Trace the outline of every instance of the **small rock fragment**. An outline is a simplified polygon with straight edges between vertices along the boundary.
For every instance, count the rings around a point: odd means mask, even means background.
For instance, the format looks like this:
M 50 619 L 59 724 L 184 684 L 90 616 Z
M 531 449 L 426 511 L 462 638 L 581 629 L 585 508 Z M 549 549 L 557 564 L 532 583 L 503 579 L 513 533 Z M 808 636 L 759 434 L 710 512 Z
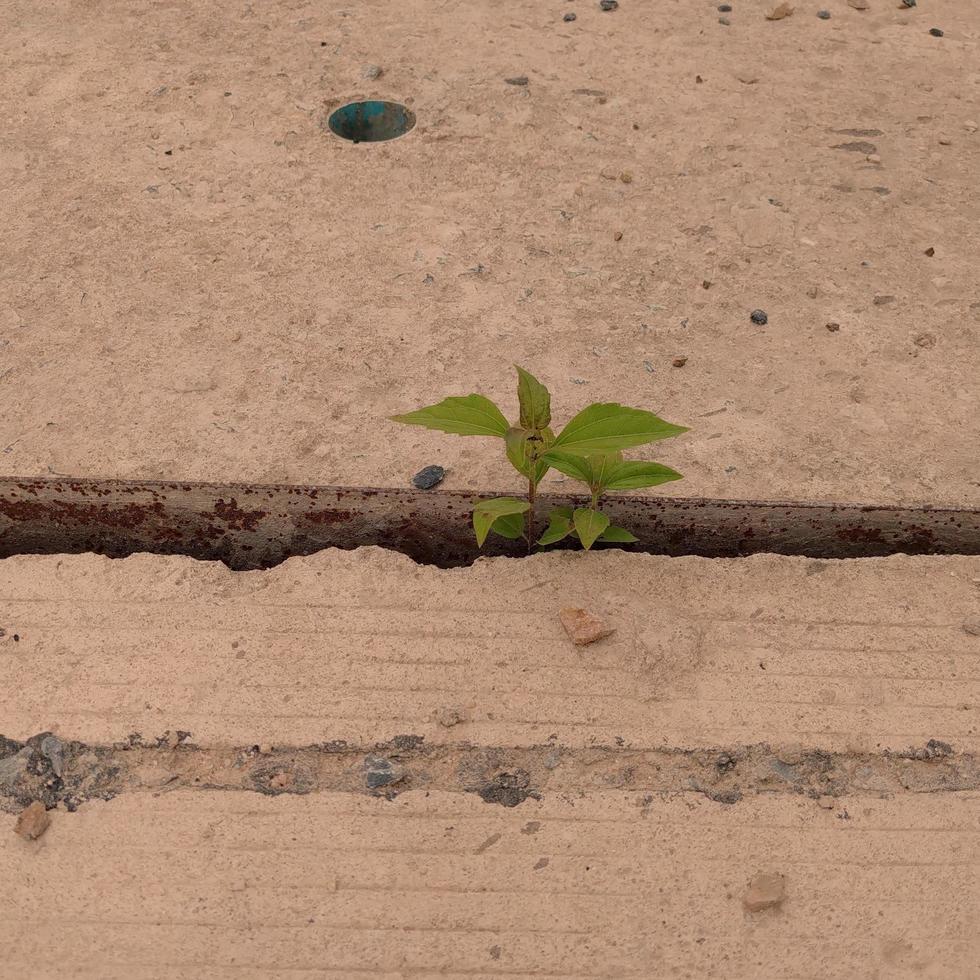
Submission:
M 26 840 L 35 840 L 44 834 L 50 825 L 51 821 L 43 803 L 36 800 L 20 813 L 13 831 Z
M 527 86 L 529 83 L 529 77 L 522 75 L 504 79 L 506 84 L 516 86 Z
M 614 241 L 618 242 L 622 240 L 623 236 L 623 232 L 618 231 L 613 235 Z
M 923 253 L 928 257 L 933 257 L 935 254 L 935 247 L 928 247 Z
M 64 749 L 63 744 L 60 739 L 52 735 L 48 735 L 42 740 L 40 746 L 41 753 L 49 760 L 53 772 L 55 776 L 60 778 L 63 774 L 64 756 Z
M 445 476 L 446 472 L 444 468 L 438 465 L 431 465 L 424 468 L 415 474 L 412 479 L 412 483 L 416 488 L 424 490 L 431 489 L 441 483 Z
M 816 299 L 818 295 L 818 286 L 810 286 L 807 290 L 807 296 L 812 299 Z
M 717 10 L 722 13 L 732 12 L 732 5 L 725 3 L 718 5 Z
M 568 23 L 573 22 L 577 19 L 577 15 L 573 12 L 567 12 L 563 17 L 563 21 Z
M 908 7 L 906 8 L 911 8 L 916 6 L 916 0 L 901 0 L 903 6 Z
M 751 322 L 757 325 L 766 325 L 768 322 L 768 317 L 765 311 L 758 309 L 749 314 Z
M 366 783 L 368 788 L 373 789 L 381 788 L 401 781 L 405 776 L 405 771 L 403 767 L 381 756 L 369 756 L 365 759 L 364 766 L 366 774 Z
M 673 358 L 672 364 L 674 368 L 682 368 L 687 362 L 688 358 L 684 356 Z
M 619 176 L 620 181 L 626 184 L 632 183 L 633 179 L 633 174 L 629 171 L 622 171 Z
M 934 37 L 943 37 L 944 33 L 941 29 L 933 27 L 929 30 L 929 34 Z
M 603 621 L 593 614 L 581 608 L 565 607 L 560 610 L 559 615 L 560 620 L 567 633 L 575 645 L 588 645 L 612 634 L 615 630 L 606 626 Z
M 894 295 L 886 294 L 876 294 L 873 299 L 873 304 L 876 306 L 881 306 L 890 304 L 894 302 L 896 298 Z
M 748 85 L 752 85 L 757 83 L 759 79 L 758 76 L 745 73 L 743 73 L 736 76 L 741 83 Z
M 781 874 L 767 873 L 759 873 L 753 877 L 743 898 L 743 905 L 749 912 L 756 912 L 777 906 L 785 899 L 785 879 Z
M 383 69 L 377 65 L 366 65 L 362 71 L 362 78 L 366 80 L 375 80 L 381 77 L 383 73 Z
M 618 0 L 600 0 L 600 9 L 607 12 L 614 11 L 619 7 Z
M 828 20 L 831 18 L 831 14 L 829 10 L 822 9 L 817 11 L 817 16 L 819 19 Z
M 444 706 L 437 709 L 433 715 L 433 719 L 440 725 L 444 727 L 452 727 L 466 721 L 466 713 L 462 708 Z
M 935 335 L 931 333 L 920 333 L 914 339 L 915 345 L 926 350 L 935 347 L 937 341 Z
M 828 332 L 838 332 L 840 329 L 840 324 L 836 322 L 829 322 L 825 325 Z
M 789 3 L 781 2 L 766 13 L 765 18 L 771 21 L 783 19 L 793 14 L 793 8 Z
M 867 10 L 870 5 L 868 0 L 847 0 L 849 6 L 857 10 Z
M 881 156 L 875 153 L 867 155 L 866 160 L 871 163 L 876 164 L 881 163 Z
M 968 620 L 963 623 L 963 629 L 967 634 L 980 637 L 980 618 Z
M 723 26 L 730 26 L 731 22 L 729 18 L 723 16 L 718 19 L 718 23 Z

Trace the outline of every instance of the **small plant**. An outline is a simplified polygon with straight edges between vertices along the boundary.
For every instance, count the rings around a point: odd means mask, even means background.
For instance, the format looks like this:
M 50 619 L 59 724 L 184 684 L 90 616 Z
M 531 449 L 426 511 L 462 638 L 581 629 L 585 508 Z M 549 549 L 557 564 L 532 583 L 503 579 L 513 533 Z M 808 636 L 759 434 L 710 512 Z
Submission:
M 492 437 L 504 440 L 507 459 L 528 480 L 527 498 L 502 497 L 479 501 L 473 507 L 473 523 L 477 541 L 481 548 L 491 531 L 509 539 L 526 539 L 529 551 L 535 542 L 534 511 L 537 488 L 550 467 L 586 485 L 592 498 L 588 507 L 556 507 L 550 513 L 547 527 L 535 543 L 549 546 L 569 536 L 577 537 L 587 550 L 597 541 L 627 543 L 639 540 L 624 528 L 613 526 L 598 506 L 605 492 L 647 488 L 682 478 L 675 470 L 655 462 L 624 460 L 622 450 L 682 434 L 688 429 L 667 422 L 648 411 L 626 407 L 616 403 L 594 403 L 576 414 L 556 436 L 551 427 L 550 393 L 546 387 L 525 370 L 517 366 L 519 413 L 518 425 L 511 425 L 494 402 L 479 394 L 446 398 L 437 404 L 391 418 L 395 421 L 460 435 Z

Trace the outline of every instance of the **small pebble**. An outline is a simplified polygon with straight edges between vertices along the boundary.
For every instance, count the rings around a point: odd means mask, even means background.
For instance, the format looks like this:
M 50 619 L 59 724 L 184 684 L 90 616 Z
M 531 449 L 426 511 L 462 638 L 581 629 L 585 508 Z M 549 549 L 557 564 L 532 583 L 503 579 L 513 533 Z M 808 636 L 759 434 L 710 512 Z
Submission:
M 15 833 L 27 840 L 35 840 L 45 833 L 51 822 L 50 818 L 43 803 L 36 800 L 21 812 L 14 827 Z
M 768 317 L 765 311 L 756 309 L 750 315 L 751 322 L 757 325 L 766 325 L 768 322 Z
M 944 33 L 941 29 L 933 27 L 929 30 L 929 34 L 934 37 L 943 37 Z
M 375 65 L 367 65 L 362 71 L 362 77 L 366 80 L 375 80 L 381 77 L 383 73 L 383 69 L 379 66 Z
M 963 630 L 969 635 L 980 637 L 980 618 L 972 620 L 968 620 L 963 623 Z
M 381 756 L 368 756 L 364 763 L 366 785 L 370 789 L 376 789 L 396 783 L 405 778 L 405 771 L 404 767 Z
M 618 242 L 622 240 L 623 236 L 623 234 L 621 231 L 617 231 L 614 235 L 614 241 Z
M 619 7 L 618 0 L 600 0 L 600 8 L 604 11 L 614 11 Z
M 626 184 L 632 183 L 633 179 L 632 173 L 628 171 L 623 171 L 619 176 L 620 181 Z
M 567 12 L 563 17 L 563 22 L 573 22 L 577 19 L 577 15 L 573 12 Z
M 831 16 L 830 10 L 822 9 L 817 12 L 817 17 L 824 20 L 830 20 Z
M 703 280 L 702 283 L 702 287 L 707 290 L 711 288 L 712 284 L 712 282 L 708 280 Z
M 825 325 L 828 332 L 839 332 L 840 328 L 840 324 L 836 322 L 829 322 Z
M 733 7 L 729 4 L 723 4 L 718 5 L 717 10 L 722 13 L 727 13 L 732 12 Z
M 440 725 L 444 727 L 453 727 L 466 721 L 466 712 L 462 709 L 454 707 L 443 706 L 439 708 L 434 712 L 433 719 Z
M 673 367 L 678 368 L 682 368 L 686 364 L 688 359 L 686 356 L 682 356 L 673 359 L 672 363 Z
M 593 614 L 581 608 L 566 607 L 559 610 L 559 618 L 568 635 L 575 645 L 587 645 L 612 634 L 615 630 L 605 625 L 603 621 Z
M 902 0 L 902 4 L 907 8 L 911 8 L 916 6 L 916 0 Z
M 914 343 L 919 347 L 925 349 L 930 349 L 936 346 L 936 338 L 934 334 L 928 333 L 924 333 L 917 335 L 914 339 Z
M 749 912 L 758 912 L 779 905 L 785 898 L 785 879 L 781 874 L 761 873 L 753 877 L 743 898 L 743 905 Z
M 505 79 L 506 84 L 517 86 L 526 86 L 529 84 L 529 80 L 527 76 L 516 76 Z
M 431 489 L 441 483 L 445 476 L 446 472 L 444 468 L 438 465 L 431 465 L 424 468 L 414 475 L 412 482 L 415 487 L 419 489 L 426 490 Z
M 730 20 L 726 17 L 721 17 L 718 19 L 718 23 L 724 26 L 730 26 Z
M 935 254 L 935 247 L 930 247 L 925 250 L 924 254 L 928 257 L 933 257 Z

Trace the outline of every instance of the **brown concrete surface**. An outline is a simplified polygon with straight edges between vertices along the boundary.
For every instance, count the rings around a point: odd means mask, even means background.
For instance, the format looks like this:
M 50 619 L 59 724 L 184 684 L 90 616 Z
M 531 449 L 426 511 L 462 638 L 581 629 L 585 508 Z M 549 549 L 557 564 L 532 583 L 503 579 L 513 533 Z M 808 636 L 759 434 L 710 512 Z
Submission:
M 440 571 L 376 548 L 291 559 L 269 571 L 241 573 L 184 558 L 18 557 L 0 564 L 0 947 L 0 974 L 25 978 L 444 978 L 870 978 L 900 980 L 978 977 L 980 768 L 978 745 L 980 558 L 895 558 L 843 562 L 768 556 L 731 561 L 572 552 Z M 590 647 L 574 647 L 559 622 L 558 609 L 569 603 L 592 609 L 617 631 Z M 786 898 L 775 908 L 748 913 L 741 902 L 750 879 L 762 871 L 785 876 Z M 13 834 L 15 814 L 33 798 L 50 805 L 51 827 L 33 843 Z M 45 731 L 61 739 L 57 773 Z
M 197 745 L 308 744 L 337 740 L 366 745 L 411 732 L 434 742 L 469 740 L 483 745 L 530 746 L 549 740 L 573 747 L 604 745 L 699 747 L 766 741 L 839 751 L 901 750 L 937 737 L 964 751 L 980 751 L 980 639 L 963 628 L 980 613 L 980 558 L 907 558 L 828 561 L 772 556 L 727 560 L 570 552 L 526 559 L 483 559 L 470 569 L 438 570 L 376 548 L 295 558 L 269 571 L 232 572 L 220 564 L 162 557 L 30 556 L 0 561 L 0 608 L 5 685 L 0 690 L 2 733 L 20 740 L 43 730 L 88 742 L 113 743 L 136 731 L 149 738 L 167 730 L 190 730 Z M 617 633 L 591 647 L 573 647 L 557 614 L 567 604 L 597 611 Z M 433 718 L 441 708 L 462 710 L 466 723 L 448 729 Z
M 688 476 L 666 493 L 978 505 L 980 298 L 977 276 L 980 4 L 947 0 L 905 8 L 896 0 L 872 0 L 865 12 L 831 0 L 832 20 L 818 20 L 814 1 L 777 23 L 763 18 L 773 0 L 741 0 L 723 27 L 713 1 L 624 2 L 611 14 L 588 2 L 402 2 L 174 3 L 4 0 L 0 5 L 0 193 L 4 214 L 0 253 L 0 473 L 402 486 L 422 464 L 445 463 L 454 489 L 512 485 L 506 462 L 479 443 L 393 427 L 384 416 L 477 388 L 515 409 L 510 360 L 519 360 L 553 386 L 559 419 L 593 400 L 619 400 L 654 409 L 694 430 L 657 454 Z M 405 100 L 420 119 L 410 136 L 388 145 L 348 145 L 322 132 L 324 114 L 342 102 L 371 95 Z M 748 322 L 755 307 L 769 312 L 765 329 Z M 384 71 L 374 82 L 362 75 L 372 63 Z
M 680 795 L 645 796 L 616 791 L 548 798 L 505 810 L 461 794 L 408 792 L 391 801 L 337 794 L 263 797 L 202 791 L 178 791 L 89 803 L 75 814 L 55 813 L 51 829 L 38 842 L 28 843 L 9 832 L 14 818 L 0 814 L 0 962 L 4 976 L 144 980 L 299 980 L 303 978 L 568 978 L 665 978 L 765 980 L 838 977 L 871 980 L 967 980 L 978 975 L 978 793 L 884 799 L 854 796 L 828 809 L 803 798 L 753 799 L 733 807 Z M 741 906 L 747 883 L 760 869 L 785 875 L 787 896 L 779 907 L 751 914 Z

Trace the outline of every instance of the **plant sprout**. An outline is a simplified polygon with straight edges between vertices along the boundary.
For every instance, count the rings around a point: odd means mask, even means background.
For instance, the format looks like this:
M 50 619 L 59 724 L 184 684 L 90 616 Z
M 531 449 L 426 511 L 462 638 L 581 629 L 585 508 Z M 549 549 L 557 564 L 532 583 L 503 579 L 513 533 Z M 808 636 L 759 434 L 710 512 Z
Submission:
M 527 481 L 527 498 L 501 497 L 478 501 L 473 508 L 473 524 L 477 542 L 482 547 L 490 531 L 512 540 L 524 539 L 528 546 L 553 544 L 569 536 L 578 538 L 586 550 L 596 542 L 630 543 L 639 540 L 626 529 L 614 526 L 598 506 L 604 493 L 651 487 L 682 478 L 675 470 L 656 462 L 625 460 L 621 451 L 675 436 L 689 430 L 667 422 L 650 412 L 613 403 L 595 403 L 580 411 L 556 435 L 551 427 L 551 397 L 548 389 L 527 371 L 517 366 L 519 419 L 513 426 L 491 400 L 479 394 L 449 397 L 434 405 L 391 418 L 395 421 L 459 435 L 502 438 L 508 460 Z M 554 507 L 550 513 L 545 531 L 535 540 L 534 509 L 539 483 L 551 467 L 589 487 L 590 501 L 588 507 Z

